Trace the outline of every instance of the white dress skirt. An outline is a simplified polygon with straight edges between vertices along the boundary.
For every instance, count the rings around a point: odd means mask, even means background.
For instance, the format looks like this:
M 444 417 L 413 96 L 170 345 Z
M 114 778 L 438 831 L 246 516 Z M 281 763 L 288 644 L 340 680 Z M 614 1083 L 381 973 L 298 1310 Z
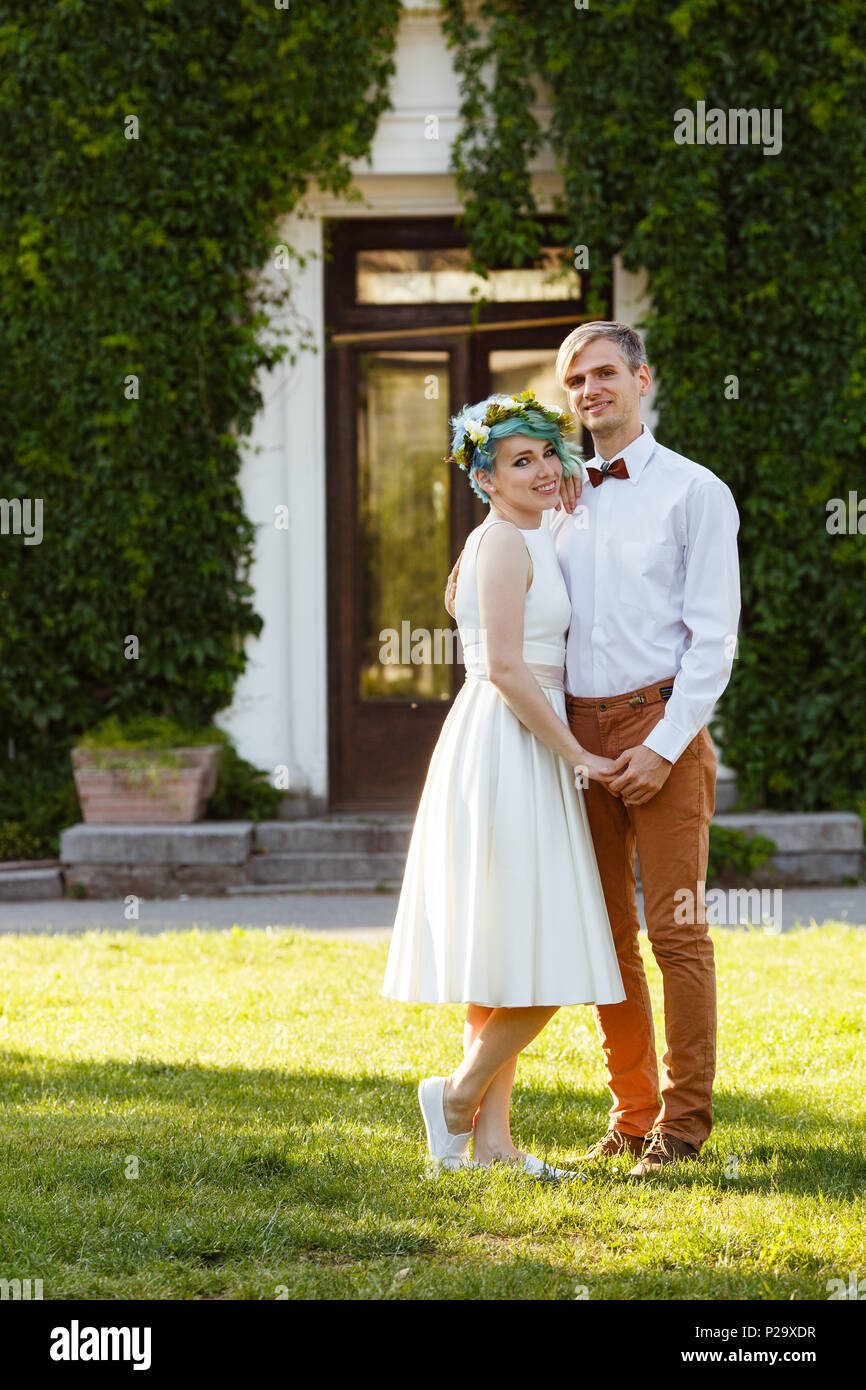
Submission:
M 476 559 L 479 545 L 492 525 L 513 523 L 490 517 L 467 538 L 458 577 L 455 611 L 466 664 L 466 680 L 446 718 L 431 759 L 412 834 L 381 995 L 406 1002 L 472 1002 L 493 1007 L 622 1002 L 625 997 L 583 800 L 570 765 L 524 727 L 487 676 L 477 594 Z M 532 577 L 525 604 L 523 656 L 557 714 L 567 723 L 563 680 L 566 636 L 573 612 L 548 528 L 520 531 L 532 559 Z

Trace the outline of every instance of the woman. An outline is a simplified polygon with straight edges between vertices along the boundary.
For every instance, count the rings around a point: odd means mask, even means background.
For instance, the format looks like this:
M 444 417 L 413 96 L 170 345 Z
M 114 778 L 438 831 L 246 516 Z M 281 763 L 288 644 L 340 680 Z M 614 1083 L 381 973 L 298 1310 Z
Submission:
M 580 464 L 561 436 L 575 427 L 570 416 L 545 409 L 529 391 L 514 397 L 492 396 L 453 419 L 453 457 L 492 513 L 466 540 L 457 583 L 455 611 L 466 663 L 466 682 L 450 710 L 433 752 L 412 835 L 381 994 L 400 1001 L 467 1002 L 463 1061 L 450 1076 L 422 1079 L 418 1090 L 430 1155 L 446 1168 L 466 1165 L 473 1137 L 473 1164 L 511 1162 L 540 1178 L 564 1175 L 514 1146 L 510 1131 L 510 1099 L 518 1056 L 563 1004 L 620 1002 L 625 998 L 579 784 L 583 776 L 605 781 L 613 764 L 580 748 L 567 724 L 563 681 L 566 634 L 573 610 L 542 513 L 557 506 L 561 479 L 578 473 Z

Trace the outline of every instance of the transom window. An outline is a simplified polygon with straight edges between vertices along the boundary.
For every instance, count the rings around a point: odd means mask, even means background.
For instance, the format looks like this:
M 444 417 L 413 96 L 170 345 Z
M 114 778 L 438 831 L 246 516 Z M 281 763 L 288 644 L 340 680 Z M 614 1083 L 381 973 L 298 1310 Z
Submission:
M 537 266 L 524 269 L 495 269 L 485 278 L 469 269 L 470 253 L 467 247 L 358 250 L 356 258 L 356 303 L 372 305 L 393 305 L 419 303 L 470 303 L 480 298 L 496 303 L 566 301 L 581 299 L 581 278 L 558 248 L 545 247 Z

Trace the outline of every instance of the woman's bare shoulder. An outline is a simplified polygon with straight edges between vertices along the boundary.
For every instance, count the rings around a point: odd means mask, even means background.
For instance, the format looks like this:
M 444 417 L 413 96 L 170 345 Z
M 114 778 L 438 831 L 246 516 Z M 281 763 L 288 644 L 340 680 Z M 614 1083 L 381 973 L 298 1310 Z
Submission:
M 487 552 L 505 556 L 511 554 L 517 556 L 523 553 L 528 555 L 528 548 L 519 529 L 515 524 L 503 518 L 489 522 L 484 526 L 482 534 L 478 542 L 479 550 L 483 542 Z
M 517 581 L 526 576 L 531 562 L 529 551 L 521 532 L 514 524 L 503 519 L 502 523 L 491 524 L 487 532 L 478 543 L 476 561 L 480 580 L 504 575 L 513 575 Z

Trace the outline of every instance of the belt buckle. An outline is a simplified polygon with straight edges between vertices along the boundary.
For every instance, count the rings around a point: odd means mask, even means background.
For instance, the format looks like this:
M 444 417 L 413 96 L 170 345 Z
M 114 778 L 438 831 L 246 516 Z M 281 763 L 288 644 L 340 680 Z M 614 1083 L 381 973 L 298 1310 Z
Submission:
M 646 703 L 646 698 L 640 694 L 629 699 L 628 703 L 634 708 L 635 708 Z

